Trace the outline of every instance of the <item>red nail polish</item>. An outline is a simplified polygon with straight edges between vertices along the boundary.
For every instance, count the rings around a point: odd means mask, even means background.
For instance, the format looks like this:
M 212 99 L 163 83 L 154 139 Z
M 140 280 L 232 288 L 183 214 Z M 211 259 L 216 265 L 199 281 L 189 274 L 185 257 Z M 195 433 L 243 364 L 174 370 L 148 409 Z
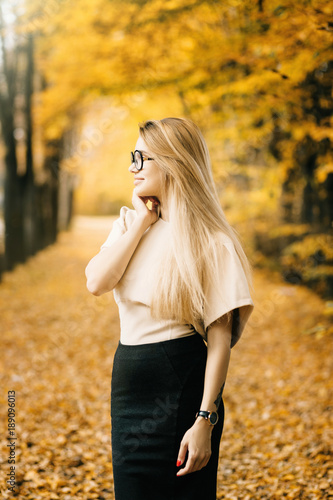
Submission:
M 181 460 L 178 459 L 177 462 L 177 467 L 181 465 Z

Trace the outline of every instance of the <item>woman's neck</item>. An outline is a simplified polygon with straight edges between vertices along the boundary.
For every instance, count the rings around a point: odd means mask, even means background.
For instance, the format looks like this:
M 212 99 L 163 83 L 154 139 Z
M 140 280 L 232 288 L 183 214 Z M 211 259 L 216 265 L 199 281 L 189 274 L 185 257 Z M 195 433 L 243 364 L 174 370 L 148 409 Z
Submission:
M 168 211 L 163 209 L 161 209 L 160 216 L 160 218 L 166 222 L 169 222 Z
M 165 199 L 161 199 L 160 202 L 160 216 L 164 221 L 169 222 L 169 213 L 167 201 Z

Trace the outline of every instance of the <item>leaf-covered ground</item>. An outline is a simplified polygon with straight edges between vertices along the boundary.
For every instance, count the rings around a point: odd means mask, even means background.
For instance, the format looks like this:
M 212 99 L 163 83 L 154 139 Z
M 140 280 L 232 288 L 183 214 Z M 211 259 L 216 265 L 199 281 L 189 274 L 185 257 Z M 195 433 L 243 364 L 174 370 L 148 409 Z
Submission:
M 44 250 L 14 271 L 5 275 L 0 287 L 1 355 L 0 364 L 1 452 L 0 490 L 2 498 L 39 499 L 113 499 L 110 422 L 110 378 L 114 353 L 119 339 L 119 321 L 112 293 L 96 298 L 86 290 L 84 268 L 106 237 L 113 221 L 108 218 L 82 218 L 77 218 L 71 232 L 61 234 L 57 244 Z M 232 352 L 231 363 L 224 393 L 226 417 L 220 452 L 218 479 L 218 499 L 320 499 L 333 498 L 332 471 L 332 400 L 332 336 L 329 328 L 328 305 L 308 290 L 283 283 L 279 278 L 262 271 L 256 271 L 254 281 L 256 310 L 244 335 Z M 6 482 L 10 471 L 7 422 L 8 391 L 15 391 L 15 478 L 17 484 L 14 495 L 8 491 Z

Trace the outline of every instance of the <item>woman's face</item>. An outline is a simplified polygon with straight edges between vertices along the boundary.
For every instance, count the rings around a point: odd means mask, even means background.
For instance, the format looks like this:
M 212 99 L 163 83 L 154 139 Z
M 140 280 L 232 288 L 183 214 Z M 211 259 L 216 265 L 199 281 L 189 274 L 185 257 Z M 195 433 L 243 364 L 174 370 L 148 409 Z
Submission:
M 157 197 L 161 202 L 161 199 L 165 189 L 165 185 L 163 175 L 161 170 L 153 160 L 145 160 L 143 163 L 143 167 L 139 172 L 133 163 L 128 170 L 134 174 L 134 186 L 135 184 L 134 192 L 140 197 L 145 197 L 152 196 Z M 141 151 L 143 156 L 146 157 L 153 158 L 153 156 L 150 152 L 143 139 L 140 136 L 134 149 Z

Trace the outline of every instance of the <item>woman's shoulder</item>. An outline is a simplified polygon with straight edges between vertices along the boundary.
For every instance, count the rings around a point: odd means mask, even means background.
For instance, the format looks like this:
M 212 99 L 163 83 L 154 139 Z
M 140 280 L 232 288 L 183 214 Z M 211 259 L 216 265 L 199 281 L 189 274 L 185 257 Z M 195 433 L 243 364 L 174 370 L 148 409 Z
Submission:
M 214 240 L 218 249 L 220 249 L 224 247 L 231 252 L 235 252 L 235 246 L 231 236 L 230 236 L 221 230 L 221 231 L 216 232 L 214 236 Z

